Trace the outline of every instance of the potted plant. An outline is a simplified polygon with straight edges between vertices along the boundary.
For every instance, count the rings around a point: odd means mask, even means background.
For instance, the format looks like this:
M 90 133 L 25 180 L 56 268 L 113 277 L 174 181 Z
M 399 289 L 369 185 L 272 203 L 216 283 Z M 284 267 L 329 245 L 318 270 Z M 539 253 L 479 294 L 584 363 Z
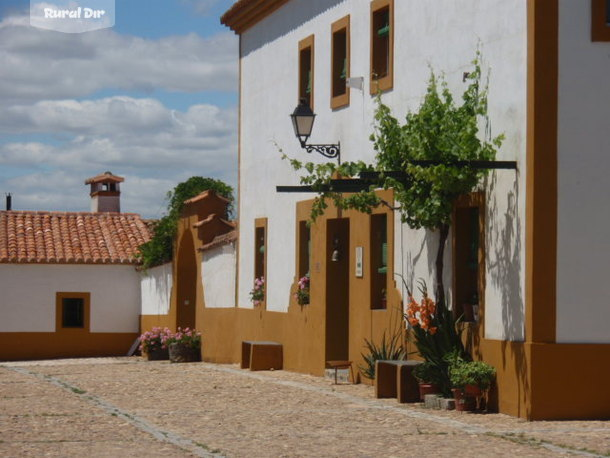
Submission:
M 169 350 L 169 358 L 170 362 L 194 362 L 201 361 L 201 334 L 195 330 L 178 328 L 178 330 L 175 334 L 171 334 L 166 342 Z
M 167 328 L 153 327 L 151 331 L 146 331 L 139 337 L 140 343 L 139 349 L 142 353 L 149 361 L 156 360 L 165 360 L 169 359 L 167 343 L 167 338 L 171 335 L 171 331 Z
M 298 304 L 302 306 L 310 304 L 310 279 L 309 274 L 307 274 L 300 278 L 297 285 L 297 290 L 294 296 Z
M 250 293 L 251 299 L 255 307 L 263 303 L 265 299 L 265 281 L 264 277 L 259 277 L 254 279 L 254 286 Z
M 416 366 L 413 370 L 413 375 L 419 383 L 420 400 L 423 402 L 426 394 L 436 394 L 441 392 L 440 388 L 440 384 L 442 376 L 441 370 L 437 366 L 430 362 L 426 361 Z
M 477 399 L 481 397 L 483 393 L 488 390 L 495 377 L 496 371 L 493 367 L 486 363 L 479 361 L 458 361 L 451 365 L 449 373 L 455 399 L 456 399 L 456 410 L 473 410 Z

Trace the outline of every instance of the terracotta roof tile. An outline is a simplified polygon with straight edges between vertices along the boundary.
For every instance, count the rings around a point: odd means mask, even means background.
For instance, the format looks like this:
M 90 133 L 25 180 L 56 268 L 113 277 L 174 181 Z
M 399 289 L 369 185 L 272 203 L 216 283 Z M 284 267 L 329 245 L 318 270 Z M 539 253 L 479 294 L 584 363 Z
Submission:
M 212 190 L 207 190 L 191 198 L 184 201 L 184 204 L 191 204 L 199 201 L 204 199 L 208 197 L 215 197 L 223 201 L 228 203 L 229 201 L 230 200 L 220 195 L 214 191 Z
M 237 238 L 237 232 L 238 231 L 234 230 L 227 233 L 217 236 L 209 243 L 202 246 L 198 251 L 204 251 L 220 246 L 234 242 Z
M 151 234 L 149 225 L 136 214 L 126 213 L 76 213 L 21 211 L 0 211 L 0 263 L 40 263 L 135 264 L 138 246 L 150 240 Z

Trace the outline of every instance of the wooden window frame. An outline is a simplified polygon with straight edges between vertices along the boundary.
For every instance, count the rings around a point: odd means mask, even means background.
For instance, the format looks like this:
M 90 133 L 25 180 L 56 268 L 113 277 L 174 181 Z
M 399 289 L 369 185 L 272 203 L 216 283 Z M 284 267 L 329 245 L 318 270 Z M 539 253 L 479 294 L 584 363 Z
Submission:
M 394 51 L 394 0 L 373 0 L 370 5 L 371 10 L 370 13 L 370 94 L 375 95 L 379 91 L 386 91 L 393 88 Z M 389 44 L 388 71 L 387 75 L 381 78 L 375 78 L 374 71 L 374 32 L 375 34 L 374 19 L 375 15 L 379 10 L 389 8 Z
M 389 279 L 392 274 L 390 266 L 390 245 L 389 241 L 390 233 L 389 229 L 390 221 L 390 215 L 386 212 L 374 213 L 369 216 L 369 228 L 370 237 L 369 256 L 370 286 L 370 310 L 387 310 L 387 297 L 389 289 Z M 385 219 L 386 266 L 385 279 L 385 284 L 375 279 L 376 274 L 375 270 L 381 263 L 382 253 L 377 250 L 381 247 L 376 245 L 374 237 L 377 224 L 376 220 L 380 220 L 381 218 Z M 377 289 L 380 285 L 386 293 L 386 300 L 384 304 L 382 301 L 382 295 L 378 295 Z
M 303 96 L 300 89 L 304 86 L 303 77 L 303 70 L 301 66 L 301 55 L 305 50 L 310 49 L 310 61 L 311 83 L 311 91 L 309 95 L 309 105 L 313 112 L 314 109 L 315 77 L 315 69 L 314 65 L 315 59 L 315 35 L 311 35 L 298 42 L 298 74 L 297 101 L 300 102 L 300 100 Z
M 608 15 L 608 4 L 606 0 L 591 0 L 591 17 L 592 21 L 591 28 L 591 40 L 594 42 L 610 42 L 610 25 L 607 21 Z
M 55 310 L 56 314 L 56 332 L 69 333 L 90 333 L 90 293 L 86 292 L 56 292 L 56 306 Z M 63 327 L 63 299 L 83 299 L 84 304 L 83 311 L 83 327 Z
M 482 190 L 460 196 L 455 202 L 452 217 L 452 257 L 452 276 L 453 306 L 454 314 L 462 307 L 458 307 L 456 295 L 457 289 L 457 271 L 458 267 L 457 250 L 457 233 L 456 229 L 457 217 L 457 210 L 467 208 L 478 208 L 479 214 L 479 243 L 477 256 L 478 260 L 478 275 L 477 284 L 478 304 L 479 308 L 478 313 L 478 320 L 476 323 L 483 330 L 485 305 L 486 272 L 485 257 L 486 259 L 485 244 L 485 221 L 486 217 L 485 212 L 486 207 L 485 194 Z
M 257 262 L 260 248 L 257 239 L 257 235 L 258 229 L 263 229 L 264 239 L 264 247 L 265 247 L 263 255 L 263 274 L 265 285 L 265 293 L 262 305 L 261 306 L 266 309 L 266 300 L 268 296 L 267 258 L 268 248 L 269 250 L 268 231 L 268 219 L 266 218 L 259 218 L 255 219 L 254 236 L 254 277 L 252 283 L 254 283 L 254 279 L 257 278 Z
M 351 63 L 350 48 L 350 16 L 348 15 L 331 24 L 331 51 L 330 76 L 331 88 L 330 92 L 331 98 L 330 103 L 331 109 L 338 109 L 349 105 L 350 101 L 350 89 L 347 85 L 347 80 L 350 76 L 350 67 Z M 345 31 L 346 60 L 345 93 L 335 96 L 334 95 L 334 87 L 336 67 L 335 56 L 335 35 L 341 31 Z

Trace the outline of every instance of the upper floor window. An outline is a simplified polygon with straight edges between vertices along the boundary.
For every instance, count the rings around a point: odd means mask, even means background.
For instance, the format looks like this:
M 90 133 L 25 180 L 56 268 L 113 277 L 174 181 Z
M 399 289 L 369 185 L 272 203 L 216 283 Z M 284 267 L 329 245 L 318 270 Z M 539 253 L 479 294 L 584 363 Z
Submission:
M 592 41 L 610 41 L 610 0 L 592 0 L 591 12 L 592 18 Z
M 371 94 L 375 94 L 379 90 L 383 91 L 393 88 L 393 52 L 394 30 L 394 0 L 375 0 L 371 2 L 371 45 L 370 68 L 370 90 Z
M 311 109 L 313 110 L 314 96 L 313 98 L 314 90 L 314 35 L 312 35 L 299 42 L 299 70 L 298 93 L 298 100 L 306 99 Z
M 349 105 L 349 90 L 347 86 L 347 80 L 350 74 L 350 17 L 347 16 L 332 24 L 331 29 L 331 49 L 332 53 L 331 60 L 331 108 L 334 109 Z

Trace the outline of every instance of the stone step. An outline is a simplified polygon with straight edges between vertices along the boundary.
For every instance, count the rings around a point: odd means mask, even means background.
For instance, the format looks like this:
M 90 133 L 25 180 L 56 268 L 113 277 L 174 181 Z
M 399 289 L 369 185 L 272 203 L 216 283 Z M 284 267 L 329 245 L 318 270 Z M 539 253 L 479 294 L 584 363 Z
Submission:
M 350 383 L 350 369 L 337 369 L 337 383 Z M 324 378 L 333 382 L 334 384 L 335 378 L 335 368 L 326 368 Z

